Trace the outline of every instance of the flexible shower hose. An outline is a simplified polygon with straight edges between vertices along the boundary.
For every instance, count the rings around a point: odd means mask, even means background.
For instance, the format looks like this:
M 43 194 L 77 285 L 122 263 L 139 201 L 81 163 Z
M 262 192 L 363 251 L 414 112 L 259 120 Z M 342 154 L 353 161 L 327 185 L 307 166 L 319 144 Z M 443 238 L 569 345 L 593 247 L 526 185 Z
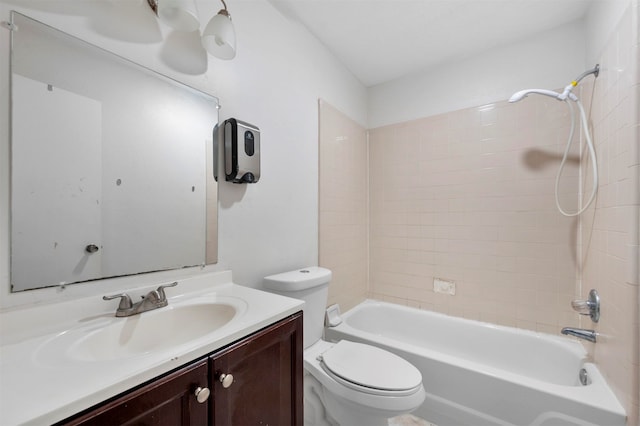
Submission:
M 570 217 L 577 216 L 583 213 L 591 204 L 595 198 L 598 187 L 598 177 L 596 157 L 595 151 L 590 133 L 588 127 L 586 115 L 583 106 L 579 100 L 575 101 L 578 106 L 580 113 L 580 119 L 585 138 L 592 169 L 593 181 L 592 192 L 586 204 L 576 212 L 572 213 L 566 212 L 561 206 L 559 200 L 559 183 L 573 140 L 575 128 L 575 111 L 570 101 L 567 98 L 566 102 L 569 108 L 571 117 L 571 128 L 562 160 L 556 176 L 555 185 L 555 201 L 559 212 L 565 216 Z

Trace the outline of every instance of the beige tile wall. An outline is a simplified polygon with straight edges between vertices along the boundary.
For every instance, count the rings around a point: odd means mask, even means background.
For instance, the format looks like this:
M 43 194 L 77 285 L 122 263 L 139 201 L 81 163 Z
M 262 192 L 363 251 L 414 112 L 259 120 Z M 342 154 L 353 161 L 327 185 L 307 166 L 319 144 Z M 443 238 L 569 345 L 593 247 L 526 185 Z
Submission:
M 370 289 L 373 297 L 459 316 L 529 329 L 557 333 L 561 327 L 579 323 L 569 307 L 576 293 L 577 219 L 562 217 L 555 208 L 553 187 L 569 128 L 569 117 L 566 105 L 553 99 L 539 96 L 531 96 L 518 103 L 502 102 L 370 130 L 370 240 Z M 561 184 L 560 198 L 566 210 L 576 210 L 578 187 L 578 144 L 574 144 Z M 433 281 L 436 277 L 456 282 L 456 294 L 452 296 L 433 292 Z
M 582 274 L 584 295 L 592 288 L 598 289 L 602 300 L 602 318 L 595 328 L 599 333 L 599 343 L 586 345 L 629 414 L 629 425 L 640 424 L 638 403 L 640 384 L 640 325 L 638 230 L 640 221 L 640 149 L 639 128 L 640 68 L 638 64 L 640 57 L 637 1 L 634 6 L 627 10 L 617 28 L 612 34 L 600 59 L 602 70 L 593 90 L 593 108 L 592 121 L 600 173 L 599 193 L 595 207 L 583 216 L 582 234 L 584 263 Z M 591 328 L 594 324 L 588 319 L 583 319 L 582 326 Z
M 367 290 L 368 256 L 368 240 L 367 233 L 368 219 L 367 148 L 366 130 L 330 105 L 321 100 L 319 104 L 319 229 L 319 264 L 332 270 L 333 278 L 329 290 L 329 304 L 339 303 L 344 312 L 366 298 Z

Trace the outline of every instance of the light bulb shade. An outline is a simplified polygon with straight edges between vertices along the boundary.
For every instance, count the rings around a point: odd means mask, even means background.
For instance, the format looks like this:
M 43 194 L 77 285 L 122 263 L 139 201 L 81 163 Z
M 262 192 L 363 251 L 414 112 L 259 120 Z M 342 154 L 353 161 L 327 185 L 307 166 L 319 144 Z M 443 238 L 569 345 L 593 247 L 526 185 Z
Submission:
M 228 60 L 234 58 L 236 53 L 236 40 L 234 27 L 230 17 L 224 13 L 219 12 L 208 23 L 202 35 L 202 45 L 210 54 L 218 58 Z
M 161 21 L 172 28 L 179 31 L 191 32 L 199 29 L 199 24 L 195 0 L 157 0 L 157 14 Z

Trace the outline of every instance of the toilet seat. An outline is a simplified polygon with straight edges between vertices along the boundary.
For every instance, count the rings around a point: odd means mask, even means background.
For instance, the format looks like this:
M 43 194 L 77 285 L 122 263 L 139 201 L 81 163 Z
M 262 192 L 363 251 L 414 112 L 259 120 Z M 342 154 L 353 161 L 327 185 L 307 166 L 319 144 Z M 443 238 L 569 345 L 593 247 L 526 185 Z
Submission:
M 417 368 L 402 358 L 385 350 L 369 345 L 342 340 L 323 352 L 318 358 L 321 366 L 326 373 L 339 383 L 349 388 L 357 391 L 380 396 L 402 396 L 414 394 L 422 388 L 422 376 Z
M 349 344 L 329 342 L 323 340 L 319 340 L 304 350 L 304 365 L 305 373 L 314 378 L 320 386 L 316 391 L 327 409 L 336 416 L 350 418 L 341 423 L 345 425 L 363 424 L 372 425 L 378 423 L 369 420 L 365 421 L 360 418 L 356 421 L 349 416 L 372 416 L 386 419 L 413 411 L 423 403 L 426 397 L 426 393 L 422 383 L 422 375 L 416 368 L 415 383 L 419 384 L 416 388 L 409 390 L 386 390 L 376 388 L 381 385 L 374 382 L 370 388 L 338 376 L 330 370 L 322 360 L 328 355 L 330 365 L 332 356 L 329 350 L 337 345 L 354 348 Z M 392 371 L 396 363 L 392 361 L 391 369 L 384 365 L 374 365 L 374 369 L 368 376 L 375 377 L 380 374 L 382 370 Z M 356 349 L 352 358 L 364 364 L 363 353 Z M 345 376 L 352 376 L 346 371 Z

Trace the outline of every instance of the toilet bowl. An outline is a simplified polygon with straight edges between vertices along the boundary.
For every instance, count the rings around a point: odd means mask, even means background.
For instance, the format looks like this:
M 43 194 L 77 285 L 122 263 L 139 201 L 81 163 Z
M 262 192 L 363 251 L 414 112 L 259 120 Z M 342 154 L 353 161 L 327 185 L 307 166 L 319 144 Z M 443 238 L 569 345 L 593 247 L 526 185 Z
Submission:
M 387 419 L 412 411 L 422 404 L 425 398 L 425 393 L 420 372 L 411 364 L 396 355 L 376 347 L 344 340 L 336 343 L 320 340 L 304 351 L 304 364 L 306 372 L 317 381 L 316 390 L 329 416 L 333 418 L 338 425 L 387 425 Z
M 377 347 L 350 341 L 328 342 L 321 339 L 324 322 L 324 313 L 332 271 L 319 267 L 311 267 L 303 269 L 265 277 L 264 283 L 267 290 L 291 297 L 304 300 L 303 318 L 305 385 L 305 411 L 314 414 L 305 417 L 305 424 L 322 425 L 330 424 L 345 426 L 369 425 L 386 425 L 389 418 L 410 412 L 420 406 L 426 397 L 420 371 L 407 361 L 396 355 Z

